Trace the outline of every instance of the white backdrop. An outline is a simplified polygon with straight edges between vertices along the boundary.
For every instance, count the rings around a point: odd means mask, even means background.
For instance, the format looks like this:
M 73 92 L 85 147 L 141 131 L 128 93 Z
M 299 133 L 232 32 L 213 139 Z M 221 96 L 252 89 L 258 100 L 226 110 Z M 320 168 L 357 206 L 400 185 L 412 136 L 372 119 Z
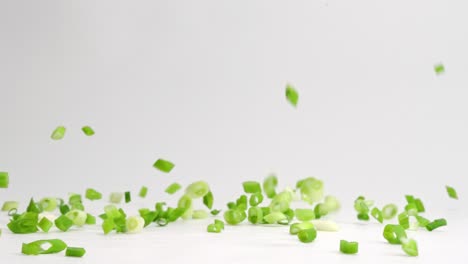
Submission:
M 468 1 L 409 0 L 377 1 L 373 0 L 269 1 L 242 0 L 152 1 L 91 0 L 83 1 L 48 1 L 1 0 L 0 6 L 0 171 L 9 171 L 11 179 L 10 189 L 0 189 L 0 201 L 82 192 L 89 186 L 105 192 L 130 190 L 136 192 L 142 184 L 150 188 L 149 201 L 171 199 L 163 194 L 164 188 L 174 180 L 185 184 L 202 178 L 211 184 L 218 208 L 241 193 L 241 181 L 249 179 L 261 180 L 271 172 L 277 173 L 281 186 L 292 185 L 300 177 L 315 176 L 324 180 L 327 192 L 337 195 L 345 208 L 351 209 L 353 199 L 360 194 L 374 199 L 381 205 L 388 202 L 403 202 L 403 194 L 411 193 L 421 197 L 429 209 L 444 212 L 448 204 L 454 210 L 460 207 L 447 200 L 444 185 L 456 186 L 461 197 L 467 192 L 468 124 L 467 120 L 468 58 Z M 292 83 L 300 93 L 298 109 L 291 107 L 283 97 L 286 83 Z M 177 167 L 167 176 L 151 167 L 158 157 L 174 161 Z M 68 130 L 63 141 L 51 141 L 50 134 L 57 125 L 65 125 Z M 79 128 L 91 125 L 97 134 L 86 138 Z M 436 76 L 433 65 L 443 62 L 447 73 Z M 342 217 L 354 221 L 354 213 L 342 213 Z

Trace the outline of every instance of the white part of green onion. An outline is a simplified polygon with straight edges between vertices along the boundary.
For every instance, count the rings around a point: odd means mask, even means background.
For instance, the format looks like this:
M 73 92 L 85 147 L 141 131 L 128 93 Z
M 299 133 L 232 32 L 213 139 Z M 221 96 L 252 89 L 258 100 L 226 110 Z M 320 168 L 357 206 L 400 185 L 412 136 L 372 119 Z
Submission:
M 316 230 L 321 231 L 335 232 L 339 230 L 339 227 L 336 222 L 328 220 L 312 220 L 311 223 L 315 226 Z
M 138 233 L 142 231 L 145 223 L 145 220 L 140 216 L 130 216 L 132 217 L 128 217 L 126 221 L 127 233 Z

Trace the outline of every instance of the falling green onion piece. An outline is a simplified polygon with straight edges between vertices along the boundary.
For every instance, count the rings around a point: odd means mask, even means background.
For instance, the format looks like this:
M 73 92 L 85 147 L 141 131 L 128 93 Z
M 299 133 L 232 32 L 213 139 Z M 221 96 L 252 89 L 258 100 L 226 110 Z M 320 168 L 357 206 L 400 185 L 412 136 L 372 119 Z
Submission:
M 214 224 L 209 224 L 207 227 L 207 232 L 212 233 L 221 233 L 221 228 L 218 226 Z
M 207 208 L 211 210 L 213 205 L 214 199 L 212 192 L 211 191 L 209 192 L 205 195 L 203 197 L 203 203 Z
M 299 98 L 299 94 L 298 93 L 292 85 L 288 84 L 286 87 L 285 94 L 286 98 L 290 104 L 294 106 L 295 107 L 297 107 L 298 102 Z
M 264 220 L 269 224 L 274 224 L 286 219 L 287 219 L 286 215 L 280 212 L 273 212 L 269 214 L 265 216 L 264 215 Z
M 19 202 L 15 201 L 5 201 L 2 206 L 1 211 L 5 211 L 5 212 L 9 211 L 13 209 L 18 209 L 19 205 Z
M 453 187 L 449 186 L 446 186 L 446 190 L 448 194 L 449 197 L 453 199 L 458 199 L 458 196 L 456 191 Z M 0 181 L 1 183 L 1 179 Z
M 266 196 L 271 199 L 276 196 L 276 188 L 278 184 L 278 180 L 276 176 L 275 175 L 271 175 L 267 177 L 266 177 L 263 183 L 263 189 L 265 193 Z
M 255 181 L 247 181 L 242 183 L 243 187 L 245 193 L 252 194 L 257 193 L 261 193 L 261 187 L 260 183 L 259 183 Z
M 317 234 L 317 232 L 315 228 L 312 228 L 308 229 L 304 229 L 299 231 L 297 235 L 299 240 L 303 243 L 309 243 L 313 242 L 316 238 Z
M 312 220 L 311 222 L 315 227 L 316 230 L 321 231 L 335 232 L 339 230 L 339 226 L 333 221 L 327 220 Z
M 7 227 L 14 233 L 19 234 L 23 234 L 34 233 L 38 231 L 37 224 L 38 226 L 38 214 L 34 212 L 26 212 L 14 218 L 7 224 Z
M 382 213 L 383 219 L 388 220 L 389 220 L 395 217 L 398 213 L 398 207 L 394 204 L 386 204 L 382 209 Z
M 443 219 L 437 219 L 433 221 L 426 225 L 426 229 L 429 231 L 432 231 L 440 227 L 448 225 L 446 220 L 442 218 Z
M 65 214 L 66 218 L 70 219 L 73 223 L 73 225 L 79 226 L 79 227 L 83 226 L 86 222 L 87 216 L 86 212 L 80 210 L 74 209 Z M 61 231 L 65 231 L 67 230 L 63 230 Z
M 39 207 L 37 205 L 32 198 L 31 198 L 27 208 L 26 211 L 26 212 L 41 213 L 41 211 Z
M 0 188 L 8 188 L 9 184 L 9 176 L 8 172 L 0 172 Z
M 128 191 L 124 193 L 125 199 L 125 203 L 127 203 L 131 202 L 131 193 Z
M 407 212 L 403 212 L 398 215 L 398 219 L 399 225 L 403 227 L 404 229 L 408 229 L 410 227 L 409 220 L 409 216 Z
M 171 195 L 175 193 L 183 187 L 178 183 L 172 183 L 172 184 L 168 186 L 165 190 L 166 193 L 171 194 Z
M 140 216 L 132 216 L 128 218 L 127 217 L 126 224 L 127 232 L 130 233 L 136 233 L 141 232 L 145 224 L 145 219 Z
M 411 239 L 403 239 L 402 242 L 402 248 L 405 253 L 410 256 L 418 256 L 418 250 L 417 243 L 415 240 Z
M 295 223 L 291 225 L 290 226 L 290 231 L 289 229 L 290 234 L 295 235 L 299 233 L 299 231 L 308 229 L 312 229 L 315 228 L 314 224 L 310 222 L 302 222 L 300 223 Z
M 445 68 L 443 64 L 441 63 L 434 65 L 434 70 L 437 75 L 443 74 L 445 72 Z
M 193 183 L 186 187 L 185 194 L 194 199 L 201 198 L 207 194 L 210 190 L 209 186 L 206 182 L 202 181 L 198 181 Z
M 120 192 L 112 192 L 110 195 L 110 202 L 113 203 L 117 204 L 121 202 L 124 196 L 124 194 Z
M 207 211 L 203 210 L 194 210 L 192 213 L 192 218 L 195 219 L 205 219 L 209 217 L 209 215 Z
M 159 170 L 163 172 L 168 173 L 173 169 L 175 165 L 171 162 L 167 160 L 162 159 L 158 159 L 152 166 Z
M 68 247 L 66 250 L 65 255 L 69 257 L 80 257 L 84 256 L 86 252 L 84 248 L 76 247 Z
M 52 254 L 61 252 L 62 251 L 67 247 L 66 243 L 61 240 L 57 239 L 52 239 L 48 240 L 38 240 L 33 242 L 27 243 L 23 243 L 21 252 L 26 255 Z M 44 249 L 44 246 L 50 246 L 46 249 Z
M 61 215 L 61 216 L 57 218 L 54 222 L 55 222 L 55 226 L 59 229 L 64 232 L 68 231 L 72 226 L 73 224 L 73 220 L 72 220 L 66 216 L 65 215 Z M 69 214 L 71 212 L 70 210 Z
M 387 224 L 384 228 L 383 235 L 386 240 L 391 244 L 401 244 L 401 240 L 407 238 L 407 236 L 404 228 L 400 225 Z
M 51 212 L 54 211 L 57 207 L 57 199 L 52 197 L 47 197 L 49 198 L 44 198 L 39 201 L 39 203 L 40 207 L 44 210 L 43 211 Z
M 145 198 L 147 194 L 148 190 L 149 189 L 145 186 L 142 186 L 139 192 L 139 196 L 142 198 Z
M 379 223 L 383 223 L 383 216 L 381 211 L 376 207 L 374 207 L 371 211 L 371 213 L 372 217 L 378 221 Z
M 215 216 L 219 214 L 221 211 L 221 210 L 214 209 L 213 211 L 212 209 L 210 213 Z
M 229 209 L 231 210 L 227 210 L 224 214 L 224 218 L 226 222 L 227 223 L 231 225 L 236 225 L 240 223 L 245 220 L 247 216 L 245 212 L 241 210 L 233 209 Z
M 254 206 L 253 206 L 249 208 L 248 213 L 248 221 L 253 224 L 259 224 L 263 222 L 263 211 L 261 208 Z
M 88 200 L 95 201 L 93 200 L 98 200 L 102 199 L 102 194 L 99 192 L 91 188 L 88 188 L 86 191 L 85 196 Z
M 263 195 L 260 193 L 255 193 L 251 195 L 249 199 L 249 205 L 252 206 L 256 206 L 262 203 L 264 198 L 263 199 Z
M 90 126 L 86 126 L 82 127 L 82 129 L 83 133 L 87 136 L 92 136 L 96 133 L 95 132 Z
M 96 217 L 90 214 L 87 214 L 85 222 L 85 224 L 90 225 L 95 225 L 96 223 Z
M 225 226 L 223 221 L 216 219 L 215 218 L 214 224 L 220 228 L 222 230 L 223 230 Z
M 46 217 L 41 217 L 43 218 L 39 221 L 38 226 L 43 232 L 47 233 L 53 225 L 53 222 L 51 221 Z
M 300 221 L 308 221 L 314 219 L 315 219 L 315 215 L 314 210 L 310 209 L 303 209 L 297 208 L 299 209 L 295 209 L 295 214 L 296 218 Z
M 345 240 L 340 240 L 340 252 L 344 253 L 345 254 L 354 254 L 358 253 L 358 242 L 349 242 Z
M 52 132 L 51 137 L 51 139 L 55 140 L 59 140 L 63 139 L 64 135 L 65 135 L 66 129 L 64 126 L 59 126 Z

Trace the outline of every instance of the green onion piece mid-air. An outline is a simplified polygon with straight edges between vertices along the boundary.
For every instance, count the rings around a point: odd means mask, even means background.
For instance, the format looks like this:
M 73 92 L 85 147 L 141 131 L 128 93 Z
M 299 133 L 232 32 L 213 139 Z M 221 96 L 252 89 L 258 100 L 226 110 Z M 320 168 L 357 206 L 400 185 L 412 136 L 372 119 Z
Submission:
M 66 128 L 63 126 L 59 126 L 52 132 L 51 137 L 51 139 L 55 140 L 59 140 L 63 139 L 64 135 L 65 137 Z
M 297 91 L 292 85 L 288 84 L 286 87 L 285 94 L 286 98 L 290 104 L 294 106 L 295 107 L 297 107 L 298 102 L 299 98 L 299 95 Z
M 173 163 L 170 161 L 162 159 L 158 159 L 152 166 L 159 170 L 165 173 L 169 173 L 175 166 L 174 163 Z

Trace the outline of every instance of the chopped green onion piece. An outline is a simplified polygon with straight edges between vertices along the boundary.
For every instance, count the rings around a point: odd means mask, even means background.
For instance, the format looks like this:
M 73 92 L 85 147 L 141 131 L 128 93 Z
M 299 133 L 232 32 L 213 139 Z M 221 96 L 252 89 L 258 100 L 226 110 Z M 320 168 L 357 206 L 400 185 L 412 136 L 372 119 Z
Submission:
M 402 239 L 402 248 L 405 253 L 410 256 L 418 256 L 418 250 L 417 243 L 415 240 L 411 239 Z
M 366 216 L 369 212 L 369 208 L 364 197 L 361 196 L 357 198 L 354 203 L 354 209 L 360 214 L 366 214 Z
M 405 198 L 408 204 L 414 203 L 415 199 L 413 195 L 405 195 Z
M 95 133 L 93 129 L 89 126 L 86 126 L 82 127 L 82 130 L 86 136 L 93 136 Z
M 0 188 L 8 188 L 9 184 L 9 176 L 8 172 L 0 172 Z
M 49 254 L 58 253 L 62 251 L 67 247 L 66 243 L 61 240 L 57 239 L 51 239 L 49 240 L 39 240 L 29 243 L 23 243 L 22 246 L 22 253 L 26 255 L 30 255 Z M 50 246 L 46 249 L 44 249 L 43 246 L 48 246 L 46 245 Z
M 417 211 L 417 212 L 422 213 L 420 212 L 425 212 L 425 207 L 421 199 L 417 198 L 418 199 L 415 199 L 414 203 L 416 207 Z
M 312 224 L 314 225 L 316 230 L 320 231 L 324 231 L 335 232 L 339 230 L 339 226 L 333 221 L 325 220 L 311 220 Z
M 383 216 L 381 211 L 376 207 L 374 207 L 371 211 L 371 213 L 372 217 L 378 221 L 379 223 L 383 223 Z
M 55 226 L 59 229 L 64 232 L 68 231 L 73 224 L 74 224 L 73 220 L 72 220 L 65 215 L 61 215 L 61 216 L 57 218 L 54 222 L 55 222 Z M 69 213 L 72 212 L 71 210 Z
M 279 222 L 280 221 L 287 219 L 286 215 L 280 212 L 273 212 L 269 214 L 265 216 L 264 215 L 264 220 L 269 224 L 274 224 Z
M 304 229 L 299 231 L 297 235 L 299 240 L 304 243 L 308 243 L 312 242 L 316 239 L 317 233 L 316 229 L 315 228 L 312 228 L 308 229 Z
M 183 187 L 180 184 L 176 183 L 172 183 L 172 184 L 168 186 L 165 190 L 166 193 L 171 194 L 171 195 L 175 193 Z
M 254 206 L 252 207 L 250 207 L 248 211 L 248 221 L 253 224 L 259 224 L 263 222 L 263 212 L 261 208 Z
M 26 210 L 26 212 L 30 212 L 39 213 L 41 212 L 40 208 L 39 208 L 32 198 L 31 197 L 30 202 Z
M 437 75 L 439 75 L 445 72 L 445 68 L 443 64 L 441 63 L 434 65 L 434 70 Z
M 245 194 L 246 193 L 252 194 L 257 193 L 261 193 L 261 186 L 259 182 L 253 181 L 247 181 L 242 183 Z
M 232 202 L 229 202 L 227 205 L 228 209 L 236 209 L 237 206 L 236 203 Z
M 314 219 L 315 219 L 315 215 L 314 210 L 310 209 L 301 209 L 297 208 L 299 209 L 295 209 L 295 213 L 296 217 L 299 221 L 308 221 Z
M 84 211 L 74 209 L 65 214 L 66 217 L 70 219 L 73 223 L 75 225 L 80 227 L 84 225 L 86 223 L 87 215 Z
M 96 223 L 96 217 L 88 213 L 86 217 L 85 224 L 90 225 L 95 225 Z
M 41 208 L 45 211 L 49 212 L 54 211 L 57 207 L 57 199 L 52 197 L 48 197 L 50 198 L 44 198 L 39 201 L 39 204 Z
M 181 209 L 187 210 L 192 207 L 192 200 L 188 195 L 184 195 L 179 199 L 178 204 L 178 208 L 183 208 Z
M 166 226 L 168 223 L 167 219 L 163 218 L 161 218 L 157 220 L 157 224 L 160 226 Z
M 369 213 L 359 213 L 357 216 L 358 220 L 364 221 L 368 221 L 370 218 L 368 214 Z
M 426 229 L 429 231 L 432 231 L 440 227 L 448 225 L 446 220 L 442 218 L 443 219 L 437 219 L 433 221 L 426 225 Z
M 128 191 L 124 193 L 125 199 L 125 203 L 127 203 L 131 202 L 131 193 Z
M 82 203 L 82 198 L 80 194 L 70 194 L 69 198 L 69 202 L 67 202 L 71 205 L 78 203 Z
M 19 202 L 15 201 L 5 201 L 3 204 L 1 211 L 9 211 L 13 209 L 18 209 L 19 205 Z
M 214 199 L 212 192 L 211 191 L 209 192 L 204 196 L 203 197 L 203 203 L 207 208 L 211 210 L 213 205 Z
M 245 220 L 246 216 L 247 217 L 245 212 L 241 210 L 233 209 L 229 209 L 231 210 L 227 210 L 224 214 L 224 218 L 227 223 L 231 225 L 236 225 L 240 223 Z
M 248 203 L 247 200 L 247 196 L 245 195 L 241 195 L 236 201 L 236 208 L 240 210 L 246 210 L 247 208 Z
M 345 254 L 354 254 L 358 253 L 358 242 L 349 242 L 345 240 L 340 240 L 340 251 Z
M 192 214 L 192 218 L 195 219 L 205 219 L 209 217 L 209 215 L 207 211 L 203 210 L 193 210 Z
M 224 228 L 224 222 L 220 220 L 216 219 L 215 218 L 214 224 L 220 228 L 222 231 Z
M 446 185 L 446 190 L 450 198 L 457 199 L 458 199 L 458 196 L 456 191 L 453 187 L 447 186 Z
M 86 190 L 85 197 L 90 200 L 92 201 L 97 200 L 103 199 L 102 198 L 102 194 L 99 192 L 91 188 L 89 188 Z
M 277 188 L 278 181 L 277 177 L 275 175 L 271 175 L 267 177 L 266 177 L 263 183 L 263 189 L 267 197 L 271 199 L 276 196 L 276 186 Z
M 112 192 L 110 195 L 110 201 L 111 203 L 115 203 L 117 204 L 121 202 L 124 195 L 123 193 L 119 192 Z
M 302 200 L 307 202 L 310 204 L 320 201 L 322 199 L 324 191 L 323 184 L 323 182 L 312 177 L 310 177 L 300 181 L 300 188 L 301 196 Z
M 145 186 L 142 186 L 139 192 L 139 196 L 142 198 L 145 198 L 147 194 L 148 190 L 149 189 Z
M 290 104 L 294 106 L 295 107 L 297 107 L 298 99 L 299 101 L 299 95 L 297 91 L 296 91 L 292 85 L 288 84 L 287 83 L 285 94 L 286 98 Z
M 164 210 L 164 206 L 167 204 L 164 202 L 159 202 L 155 204 L 155 208 L 157 212 L 162 213 Z M 189 208 L 191 205 L 190 203 Z
M 19 234 L 23 234 L 34 233 L 38 231 L 37 224 L 38 226 L 38 214 L 34 212 L 26 212 L 20 215 L 16 216 L 13 217 L 13 218 L 7 226 L 13 233 Z
M 61 214 L 63 215 L 70 211 L 70 209 L 68 205 L 64 204 L 62 205 L 60 205 L 59 209 Z
M 274 212 L 284 212 L 288 209 L 289 209 L 292 198 L 291 194 L 289 192 L 285 192 L 283 191 L 275 196 L 271 201 L 270 206 L 269 206 L 271 211 Z
M 417 220 L 419 226 L 425 228 L 430 222 L 429 220 L 421 216 L 417 215 L 415 216 Z
M 382 210 L 382 215 L 384 219 L 388 220 L 393 218 L 397 215 L 398 211 L 398 207 L 394 204 L 387 204 L 389 205 L 385 205 Z
M 51 137 L 51 139 L 55 140 L 59 140 L 63 139 L 64 135 L 65 135 L 66 129 L 64 126 L 59 126 L 52 132 Z
M 53 225 L 53 222 L 51 221 L 46 217 L 41 217 L 43 218 L 39 221 L 38 226 L 42 231 L 47 233 Z
M 263 199 L 263 195 L 260 193 L 255 193 L 250 196 L 249 203 L 250 206 L 256 206 L 262 203 L 264 198 Z
M 221 228 L 218 226 L 214 224 L 209 224 L 207 227 L 207 232 L 214 233 L 221 233 Z
M 162 159 L 158 159 L 152 166 L 159 170 L 163 172 L 168 173 L 173 169 L 175 165 L 171 162 L 167 160 Z
M 130 233 L 136 233 L 141 232 L 145 224 L 145 220 L 140 216 L 132 216 L 128 218 L 127 217 L 126 224 L 127 232 Z
M 328 210 L 327 206 L 324 204 L 320 203 L 315 206 L 314 211 L 315 218 L 319 219 L 320 218 L 323 216 L 327 215 L 329 211 Z
M 289 229 L 290 234 L 295 235 L 299 233 L 299 231 L 308 229 L 312 229 L 315 228 L 314 224 L 310 222 L 303 222 L 299 223 L 295 223 L 290 226 L 290 231 Z
M 80 257 L 84 256 L 86 252 L 84 248 L 74 247 L 68 247 L 66 250 L 65 255 L 71 257 Z
M 401 244 L 401 240 L 407 238 L 407 236 L 404 228 L 400 225 L 387 224 L 384 228 L 383 235 L 386 240 L 391 244 Z
M 108 218 L 104 220 L 102 224 L 102 227 L 104 234 L 108 234 L 109 233 L 113 230 L 115 229 L 115 224 L 112 218 Z
M 336 197 L 328 195 L 329 196 L 325 196 L 324 201 L 324 203 L 328 209 L 329 212 L 336 211 L 340 208 L 340 203 L 338 199 Z
M 407 212 L 403 212 L 398 215 L 398 219 L 399 225 L 403 227 L 404 229 L 408 229 L 410 227 L 409 222 L 409 216 Z
M 221 210 L 214 209 L 213 211 L 212 209 L 210 213 L 215 216 L 219 214 L 221 211 Z
M 417 215 L 418 211 L 417 206 L 416 208 L 416 204 L 412 203 L 405 205 L 405 211 L 407 214 L 412 216 Z
M 210 190 L 209 186 L 206 182 L 202 181 L 198 181 L 193 183 L 186 187 L 185 194 L 194 199 L 199 198 L 201 198 L 207 194 Z

